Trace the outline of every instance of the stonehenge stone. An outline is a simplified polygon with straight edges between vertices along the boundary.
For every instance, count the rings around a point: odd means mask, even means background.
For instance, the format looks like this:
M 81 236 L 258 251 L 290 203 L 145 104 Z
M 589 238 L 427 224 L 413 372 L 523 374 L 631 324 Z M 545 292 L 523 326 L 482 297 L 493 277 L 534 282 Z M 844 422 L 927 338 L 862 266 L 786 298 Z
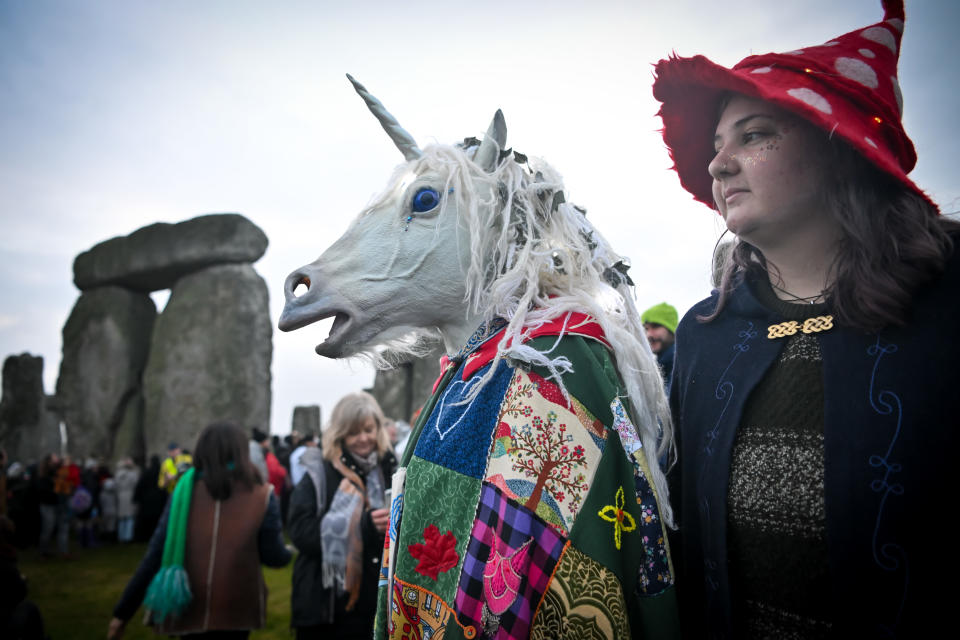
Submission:
M 374 386 L 369 391 L 378 401 L 385 416 L 413 423 L 411 419 L 412 414 L 421 408 L 431 395 L 433 384 L 440 372 L 438 363 L 440 358 L 444 354 L 442 344 L 438 343 L 431 351 L 424 356 L 399 363 L 392 368 L 378 371 L 374 380 Z
M 146 363 L 151 334 L 157 314 L 155 305 L 149 295 L 114 286 L 90 290 L 80 295 L 63 329 L 62 359 L 57 384 L 57 399 L 66 427 L 69 452 L 78 456 L 110 457 L 136 454 L 136 450 L 114 450 L 114 437 L 130 414 L 129 404 L 139 402 L 142 374 Z M 140 432 L 143 424 L 137 423 L 126 427 Z
M 154 328 L 147 365 L 144 374 L 144 429 L 147 454 L 165 453 L 167 443 L 172 439 L 190 450 L 194 447 L 198 433 L 211 422 L 223 420 L 233 421 L 249 432 L 250 425 L 269 425 L 271 393 L 272 322 L 269 315 L 268 294 L 265 282 L 249 263 L 213 266 L 180 278 L 172 288 L 170 297 Z
M 295 406 L 293 410 L 292 423 L 292 431 L 296 431 L 303 435 L 310 433 L 316 435 L 320 435 L 321 417 L 320 405 L 309 405 L 307 406 Z
M 47 409 L 47 399 L 43 387 L 43 357 L 24 353 L 7 357 L 3 363 L 2 397 L 0 401 L 0 442 L 7 451 L 10 461 L 34 462 L 47 453 L 60 451 L 59 421 L 56 415 Z
M 127 403 L 122 417 L 114 435 L 113 452 L 113 459 L 117 460 L 129 456 L 142 465 L 147 461 L 145 439 L 143 427 L 144 421 L 144 400 L 141 392 L 139 393 Z
M 242 215 L 226 213 L 200 216 L 176 224 L 158 223 L 141 228 L 128 235 L 107 240 L 78 255 L 74 262 L 74 283 L 82 291 L 105 285 L 120 285 L 138 291 L 148 292 L 171 288 L 176 281 L 183 276 L 215 264 L 232 263 L 251 263 L 263 256 L 268 244 L 268 239 L 262 230 Z

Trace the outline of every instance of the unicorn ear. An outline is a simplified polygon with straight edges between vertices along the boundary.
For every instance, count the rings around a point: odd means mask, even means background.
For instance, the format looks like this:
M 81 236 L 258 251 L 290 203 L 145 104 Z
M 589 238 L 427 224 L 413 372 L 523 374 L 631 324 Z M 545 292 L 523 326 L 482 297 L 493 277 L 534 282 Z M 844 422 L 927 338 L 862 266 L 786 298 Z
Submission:
M 498 109 L 495 114 L 481 144 L 474 157 L 474 161 L 488 173 L 492 173 L 498 165 L 501 151 L 506 145 L 507 129 L 502 111 Z

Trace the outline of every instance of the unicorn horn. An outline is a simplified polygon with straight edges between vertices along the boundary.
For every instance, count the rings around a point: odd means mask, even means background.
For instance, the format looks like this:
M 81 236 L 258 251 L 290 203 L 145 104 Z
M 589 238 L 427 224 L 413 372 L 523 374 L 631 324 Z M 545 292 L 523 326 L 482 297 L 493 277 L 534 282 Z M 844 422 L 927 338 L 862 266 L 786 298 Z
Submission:
M 417 145 L 413 137 L 399 125 L 398 121 L 386 110 L 381 102 L 368 92 L 366 88 L 354 79 L 349 73 L 345 75 L 353 85 L 358 94 L 362 97 L 369 109 L 378 120 L 383 128 L 408 161 L 417 159 L 422 156 L 422 152 Z

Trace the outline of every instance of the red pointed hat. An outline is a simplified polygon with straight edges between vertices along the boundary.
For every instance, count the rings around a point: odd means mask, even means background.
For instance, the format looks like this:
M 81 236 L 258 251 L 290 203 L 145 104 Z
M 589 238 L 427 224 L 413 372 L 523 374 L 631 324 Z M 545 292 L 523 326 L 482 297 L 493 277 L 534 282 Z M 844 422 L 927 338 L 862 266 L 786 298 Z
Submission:
M 883 21 L 851 32 L 819 45 L 788 52 L 749 56 L 730 69 L 718 65 L 703 56 L 684 58 L 673 56 L 658 62 L 655 68 L 654 97 L 662 103 L 659 113 L 663 122 L 663 136 L 683 187 L 699 201 L 713 207 L 712 181 L 706 167 L 715 154 L 713 142 L 720 98 L 730 91 L 765 100 L 799 115 L 823 130 L 842 138 L 876 166 L 935 205 L 907 176 L 917 162 L 915 150 L 902 125 L 902 99 L 897 76 L 897 66 L 905 17 L 903 0 L 881 0 L 885 12 Z

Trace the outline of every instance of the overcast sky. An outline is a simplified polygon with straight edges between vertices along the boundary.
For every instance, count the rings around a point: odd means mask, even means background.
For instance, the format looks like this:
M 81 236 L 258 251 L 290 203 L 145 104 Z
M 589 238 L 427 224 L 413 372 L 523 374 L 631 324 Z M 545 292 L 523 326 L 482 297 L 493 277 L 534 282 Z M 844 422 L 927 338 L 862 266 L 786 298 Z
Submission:
M 880 0 L 699 1 L 405 2 L 82 1 L 0 0 L 0 357 L 25 352 L 44 356 L 46 392 L 54 392 L 61 351 L 61 330 L 79 293 L 71 282 L 73 257 L 99 242 L 157 221 L 176 222 L 206 213 L 240 212 L 262 228 L 271 240 L 266 255 L 254 266 L 267 282 L 274 327 L 283 305 L 283 279 L 293 269 L 316 258 L 380 189 L 401 157 L 344 78 L 348 71 L 376 95 L 422 145 L 481 135 L 498 106 L 507 117 L 509 147 L 546 159 L 565 176 L 567 199 L 587 208 L 590 219 L 632 263 L 639 308 L 667 300 L 683 311 L 709 293 L 710 251 L 722 228 L 716 217 L 681 189 L 659 138 L 650 64 L 674 51 L 683 56 L 702 53 L 727 66 L 752 53 L 787 50 L 818 43 L 882 19 Z M 907 127 L 920 158 L 912 177 L 948 212 L 960 209 L 960 184 L 956 179 L 960 74 L 956 41 L 960 4 L 955 0 L 909 0 L 900 68 Z M 312 352 L 327 330 L 312 326 L 290 334 L 274 331 L 272 431 L 286 434 L 295 404 L 321 404 L 325 417 L 342 394 L 371 385 L 374 371 L 364 364 L 325 360 Z

